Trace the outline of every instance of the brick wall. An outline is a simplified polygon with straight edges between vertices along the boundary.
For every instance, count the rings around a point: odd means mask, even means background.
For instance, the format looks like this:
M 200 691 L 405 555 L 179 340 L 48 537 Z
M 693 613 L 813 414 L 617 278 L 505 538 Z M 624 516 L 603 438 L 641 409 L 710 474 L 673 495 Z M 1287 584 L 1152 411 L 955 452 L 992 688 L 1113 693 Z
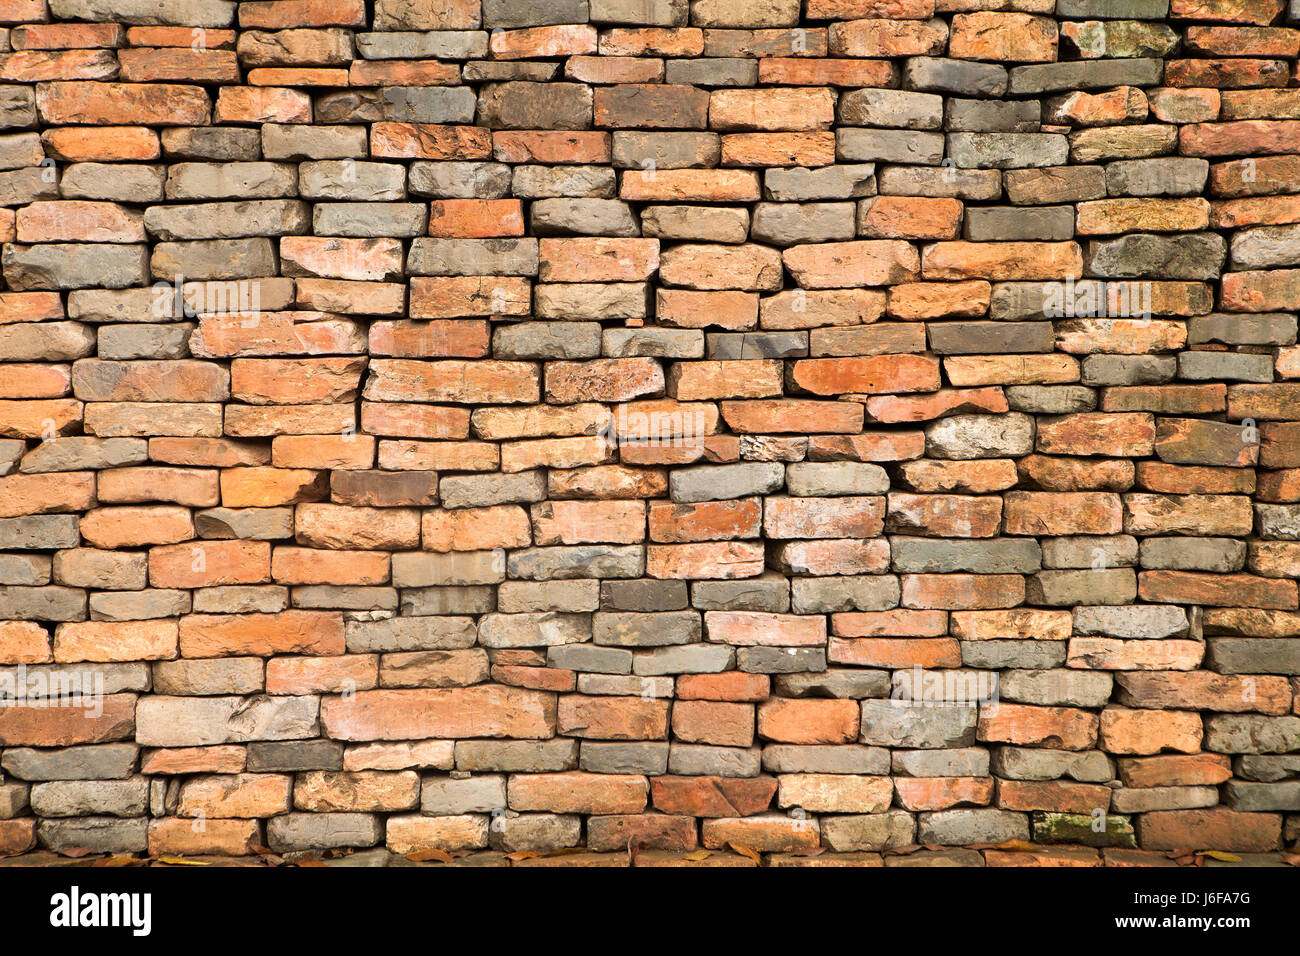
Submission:
M 1282 0 L 532 0 L 3 0 L 0 5 L 0 683 L 0 849 L 233 854 L 385 845 L 393 851 L 744 847 L 768 851 L 1001 843 L 1276 851 L 1300 831 L 1300 347 L 1300 91 L 1293 87 L 1300 32 Z

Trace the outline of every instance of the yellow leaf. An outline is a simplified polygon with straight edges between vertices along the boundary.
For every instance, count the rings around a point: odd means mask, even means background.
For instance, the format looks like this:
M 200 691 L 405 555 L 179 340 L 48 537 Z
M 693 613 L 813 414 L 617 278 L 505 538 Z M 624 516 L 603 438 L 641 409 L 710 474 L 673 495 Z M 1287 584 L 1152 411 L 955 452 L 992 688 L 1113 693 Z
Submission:
M 1211 858 L 1223 862 L 1241 862 L 1241 857 L 1222 851 L 1210 850 L 1201 852 L 1198 855 Z
M 208 866 L 212 864 L 207 861 L 196 860 L 177 857 L 160 857 L 157 862 L 173 865 L 202 866 Z
M 695 862 L 703 861 L 713 855 L 711 850 L 700 849 L 687 854 L 683 857 L 686 861 Z
M 532 859 L 542 855 L 536 851 L 517 851 L 505 855 L 507 859 L 513 861 L 518 861 Z
M 741 844 L 729 843 L 728 845 L 733 851 L 750 859 L 757 863 L 761 863 L 761 856 L 757 851 L 750 847 Z
M 1013 839 L 991 847 L 1003 851 L 1016 852 L 1034 852 L 1040 848 L 1027 841 Z

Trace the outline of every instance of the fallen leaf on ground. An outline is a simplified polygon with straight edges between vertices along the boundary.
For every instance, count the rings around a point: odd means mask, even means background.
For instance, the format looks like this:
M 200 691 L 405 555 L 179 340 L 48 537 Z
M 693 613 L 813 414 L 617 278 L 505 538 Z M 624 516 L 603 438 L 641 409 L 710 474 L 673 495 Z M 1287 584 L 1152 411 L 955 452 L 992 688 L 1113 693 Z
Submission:
M 451 863 L 453 858 L 447 851 L 435 848 L 428 849 L 407 854 L 405 858 L 410 861 L 418 863 L 423 862 L 432 862 Z
M 1241 857 L 1228 852 L 1213 850 L 1207 850 L 1197 854 L 1202 857 L 1208 857 L 1215 860 L 1225 862 L 1241 862 Z

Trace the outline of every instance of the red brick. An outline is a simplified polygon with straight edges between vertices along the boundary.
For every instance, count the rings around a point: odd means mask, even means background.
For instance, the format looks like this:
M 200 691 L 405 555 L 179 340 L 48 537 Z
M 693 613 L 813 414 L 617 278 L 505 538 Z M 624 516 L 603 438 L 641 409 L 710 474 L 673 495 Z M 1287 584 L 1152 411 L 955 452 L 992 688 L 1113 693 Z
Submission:
M 564 695 L 559 698 L 557 731 L 560 735 L 601 740 L 665 740 L 668 736 L 668 701 L 635 697 Z
M 1012 607 L 1025 601 L 1025 581 L 1020 575 L 1008 574 L 983 575 L 973 574 L 908 574 L 902 578 L 902 606 L 907 608 L 956 610 Z
M 910 777 L 896 777 L 893 782 L 899 803 L 903 808 L 914 811 L 935 811 L 961 807 L 975 807 L 988 806 L 992 801 L 994 789 L 994 778 L 952 777 L 922 778 Z
M 770 806 L 777 789 L 777 780 L 771 777 L 734 778 L 730 777 L 683 777 L 666 775 L 651 777 L 651 798 L 654 808 L 664 813 L 710 818 L 750 816 L 765 812 Z
M 759 705 L 757 730 L 760 738 L 780 743 L 827 744 L 851 742 L 857 739 L 859 730 L 859 707 L 856 701 L 848 700 L 788 699 L 776 698 Z
M 518 199 L 436 199 L 431 202 L 427 235 L 438 237 L 476 238 L 522 236 L 524 232 L 522 205 Z
M 345 650 L 341 612 L 290 610 L 278 614 L 188 615 L 181 619 L 179 640 L 182 657 L 267 656 L 278 653 L 292 653 L 329 656 L 342 654 Z
M 981 713 L 977 729 L 977 738 L 985 742 L 1047 747 L 1053 749 L 1086 750 L 1096 746 L 1099 720 L 1097 714 L 1076 708 L 1040 706 L 999 702 L 995 713 L 988 709 Z
M 916 355 L 883 355 L 829 359 L 802 359 L 794 362 L 791 377 L 795 385 L 814 394 L 824 395 L 936 391 L 941 385 L 938 359 Z
M 651 502 L 649 509 L 649 538 L 654 542 L 677 543 L 744 538 L 757 538 L 760 534 L 761 506 L 759 499 L 739 499 L 733 500 L 691 503 L 678 503 L 662 501 Z
M 1161 811 L 1143 814 L 1138 817 L 1138 836 L 1143 848 L 1158 850 L 1181 850 L 1204 849 L 1232 852 L 1268 852 L 1276 850 L 1280 844 L 1282 820 L 1280 814 L 1239 812 L 1225 808 Z
M 732 671 L 716 674 L 683 674 L 676 679 L 676 695 L 679 700 L 707 700 L 761 702 L 768 698 L 770 691 L 770 678 L 766 675 Z
M 673 739 L 695 744 L 707 744 L 720 746 L 747 747 L 752 745 L 754 738 L 754 708 L 752 704 L 735 702 L 719 702 L 704 700 L 677 701 L 673 706 L 671 727 Z
M 132 83 L 78 82 L 43 83 L 37 90 L 37 106 L 43 121 L 52 124 L 118 125 L 132 126 L 197 124 L 204 125 L 209 120 L 210 101 L 203 87 L 180 85 Z
M 519 739 L 543 739 L 555 734 L 555 696 L 548 693 L 489 685 L 463 688 L 360 691 L 350 697 L 325 697 L 321 705 L 321 722 L 327 736 L 341 740 L 378 740 L 477 737 L 511 737 Z

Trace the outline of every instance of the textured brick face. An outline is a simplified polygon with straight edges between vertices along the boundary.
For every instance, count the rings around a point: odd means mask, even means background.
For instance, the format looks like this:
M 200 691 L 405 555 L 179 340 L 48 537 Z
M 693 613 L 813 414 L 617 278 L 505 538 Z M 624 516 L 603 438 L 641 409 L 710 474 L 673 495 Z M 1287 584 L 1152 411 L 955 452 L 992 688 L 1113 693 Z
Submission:
M 0 851 L 243 855 L 385 845 L 395 852 L 725 848 L 878 852 L 905 844 L 1084 843 L 1070 861 L 1126 848 L 1271 852 L 1300 837 L 1300 139 L 1300 6 L 1277 2 L 885 0 L 291 0 L 21 1 L 0 8 L 0 704 Z

